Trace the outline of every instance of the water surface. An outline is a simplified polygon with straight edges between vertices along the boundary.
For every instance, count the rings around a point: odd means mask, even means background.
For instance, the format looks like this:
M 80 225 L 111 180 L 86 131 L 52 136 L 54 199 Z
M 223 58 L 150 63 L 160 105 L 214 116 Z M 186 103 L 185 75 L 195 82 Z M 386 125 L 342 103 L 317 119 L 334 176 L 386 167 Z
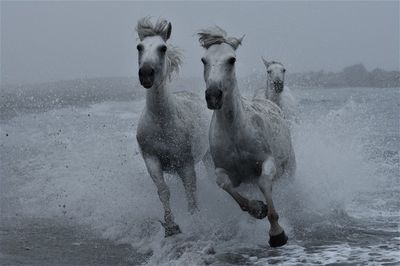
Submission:
M 279 263 L 294 264 L 400 264 L 399 201 L 400 184 L 399 175 L 399 89 L 339 88 L 335 89 L 296 89 L 292 91 L 299 102 L 297 123 L 293 127 L 293 138 L 298 166 L 295 183 L 278 182 L 274 189 L 275 201 L 284 227 L 289 237 L 288 245 L 274 249 L 267 245 L 268 223 L 264 220 L 254 220 L 236 206 L 232 199 L 217 187 L 212 177 L 208 177 L 202 165 L 197 166 L 200 212 L 192 216 L 188 215 L 182 184 L 175 176 L 166 176 L 172 192 L 172 208 L 184 234 L 165 239 L 159 221 L 162 217 L 162 209 L 155 189 L 142 161 L 135 138 L 135 129 L 145 100 L 104 102 L 85 106 L 71 106 L 32 113 L 23 113 L 1 122 L 0 132 L 1 176 L 1 236 L 0 263 L 7 265 L 98 265 L 167 264 L 176 265 L 199 264 L 215 264 L 263 265 Z

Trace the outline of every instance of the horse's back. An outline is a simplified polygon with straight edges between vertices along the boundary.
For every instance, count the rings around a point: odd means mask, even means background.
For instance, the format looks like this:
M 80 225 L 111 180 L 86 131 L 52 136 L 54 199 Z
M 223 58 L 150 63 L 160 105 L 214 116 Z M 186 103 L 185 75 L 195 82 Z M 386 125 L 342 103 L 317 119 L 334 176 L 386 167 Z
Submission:
M 258 88 L 254 94 L 252 99 L 254 100 L 261 99 L 267 99 L 266 92 L 266 88 L 259 88 L 259 90 Z
M 281 109 L 277 104 L 270 100 L 266 98 L 257 97 L 250 101 L 251 100 L 244 99 L 245 105 L 245 111 L 250 112 L 248 113 L 254 112 L 263 115 L 264 119 L 271 119 L 272 117 L 280 121 L 284 119 L 284 115 Z
M 293 164 L 294 157 L 294 153 L 292 145 L 289 123 L 285 118 L 281 109 L 273 102 L 267 99 L 260 99 L 258 98 L 251 101 L 245 100 L 247 116 L 256 116 L 261 118 L 263 122 L 263 129 L 268 146 L 278 164 L 282 165 L 283 168 L 288 168 L 285 166 Z

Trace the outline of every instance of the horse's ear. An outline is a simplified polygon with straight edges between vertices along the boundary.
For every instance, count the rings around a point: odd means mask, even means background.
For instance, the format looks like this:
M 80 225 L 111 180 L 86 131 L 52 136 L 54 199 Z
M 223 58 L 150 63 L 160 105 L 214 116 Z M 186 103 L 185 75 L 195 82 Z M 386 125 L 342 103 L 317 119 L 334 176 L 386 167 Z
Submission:
M 169 22 L 167 27 L 163 35 L 164 42 L 165 41 L 166 41 L 170 38 L 172 30 L 172 24 Z
M 242 42 L 245 36 L 244 34 L 241 38 L 227 38 L 227 42 L 231 45 L 234 50 L 236 50 L 237 49 L 239 45 L 241 45 Z
M 261 58 L 266 68 L 268 69 L 269 65 L 270 67 L 270 62 L 268 62 L 268 61 L 263 58 L 265 57 L 263 57 Z

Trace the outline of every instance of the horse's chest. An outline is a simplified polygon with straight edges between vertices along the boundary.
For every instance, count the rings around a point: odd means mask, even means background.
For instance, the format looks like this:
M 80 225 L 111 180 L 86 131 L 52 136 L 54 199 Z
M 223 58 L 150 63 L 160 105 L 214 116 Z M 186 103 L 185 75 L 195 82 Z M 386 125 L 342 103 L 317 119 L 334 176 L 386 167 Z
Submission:
M 240 182 L 253 179 L 255 177 L 260 176 L 262 167 L 262 160 L 258 153 L 256 149 L 252 149 L 252 144 L 246 142 L 241 140 L 240 138 L 238 139 L 225 138 L 222 142 L 220 141 L 213 142 L 211 146 L 211 151 L 214 161 L 216 167 L 222 168 L 229 172 L 232 182 L 240 184 Z
M 140 148 L 145 153 L 157 157 L 160 161 L 164 170 L 169 170 L 180 167 L 188 160 L 192 157 L 190 147 L 190 138 L 184 132 L 174 129 L 171 127 L 162 127 L 155 125 L 142 130 L 138 131 L 137 138 Z

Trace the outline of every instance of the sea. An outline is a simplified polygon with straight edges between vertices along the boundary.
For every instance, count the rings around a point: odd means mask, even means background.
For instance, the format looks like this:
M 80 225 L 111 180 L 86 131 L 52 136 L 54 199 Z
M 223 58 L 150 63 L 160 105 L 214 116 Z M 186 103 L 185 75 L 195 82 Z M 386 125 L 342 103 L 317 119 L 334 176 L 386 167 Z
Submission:
M 188 213 L 183 185 L 177 176 L 165 174 L 166 181 L 171 191 L 171 206 L 183 233 L 165 239 L 161 223 L 163 212 L 155 187 L 147 172 L 135 138 L 138 121 L 145 104 L 144 97 L 116 100 L 108 100 L 50 108 L 37 108 L 33 111 L 18 108 L 10 115 L 4 115 L 0 121 L 0 193 L 1 218 L 0 229 L 0 265 L 255 265 L 400 265 L 400 177 L 399 160 L 400 138 L 400 88 L 292 88 L 292 93 L 296 100 L 295 119 L 292 123 L 292 136 L 298 168 L 293 182 L 279 180 L 273 186 L 273 197 L 283 227 L 289 238 L 287 245 L 277 248 L 268 247 L 268 219 L 257 220 L 242 212 L 233 199 L 216 185 L 214 176 L 209 176 L 201 162 L 196 166 L 198 191 L 199 211 L 192 215 Z M 255 191 L 251 184 L 242 188 L 248 192 Z M 36 96 L 43 101 L 46 91 Z M 246 96 L 251 97 L 251 92 L 247 91 Z

